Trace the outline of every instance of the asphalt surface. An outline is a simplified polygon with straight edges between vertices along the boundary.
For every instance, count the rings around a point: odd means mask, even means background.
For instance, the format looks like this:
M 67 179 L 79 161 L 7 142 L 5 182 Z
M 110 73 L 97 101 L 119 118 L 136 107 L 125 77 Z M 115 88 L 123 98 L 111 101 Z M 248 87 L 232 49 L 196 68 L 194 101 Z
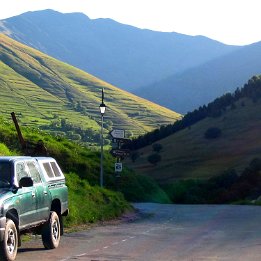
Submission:
M 44 250 L 40 239 L 36 238 L 33 242 L 27 242 L 20 247 L 18 252 L 17 261 L 43 260 L 54 261 L 68 261 L 72 260 L 87 261 L 128 261 L 132 260 L 143 261 L 186 261 L 217 261 L 221 260 L 246 261 L 261 261 L 261 207 L 249 206 L 211 205 L 165 205 L 145 203 L 134 204 L 141 214 L 136 220 L 128 220 L 124 222 L 113 222 L 110 224 L 97 226 L 84 231 L 66 234 L 62 238 L 59 248 L 55 250 Z

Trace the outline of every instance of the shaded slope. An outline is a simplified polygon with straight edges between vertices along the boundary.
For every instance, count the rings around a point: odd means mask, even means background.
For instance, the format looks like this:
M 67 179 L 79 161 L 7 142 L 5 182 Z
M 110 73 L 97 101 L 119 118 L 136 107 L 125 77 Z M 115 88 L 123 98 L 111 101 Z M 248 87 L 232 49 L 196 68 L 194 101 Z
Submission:
M 163 184 L 169 183 L 178 179 L 196 178 L 205 179 L 219 174 L 228 169 L 235 169 L 241 171 L 247 166 L 251 160 L 257 157 L 261 158 L 261 100 L 256 101 L 249 98 L 241 98 L 232 107 L 228 106 L 225 111 L 218 117 L 208 117 L 190 127 L 175 133 L 164 139 L 157 141 L 163 148 L 160 154 L 162 159 L 157 165 L 153 166 L 147 161 L 147 157 L 154 153 L 151 145 L 139 150 L 139 157 L 134 163 L 129 160 L 128 165 L 138 172 L 144 174 L 154 177 L 159 182 Z M 213 139 L 207 139 L 203 136 L 207 130 L 212 127 L 219 128 L 222 134 L 219 138 Z
M 91 75 L 64 63 L 58 61 L 40 52 L 19 43 L 3 35 L 0 35 L 0 75 L 1 105 L 0 112 L 8 117 L 11 111 L 21 113 L 21 119 L 23 123 L 41 127 L 49 125 L 58 119 L 65 119 L 72 124 L 84 129 L 92 129 L 98 132 L 100 118 L 99 109 L 99 105 L 101 101 L 101 89 L 105 88 L 105 101 L 108 108 L 105 117 L 105 122 L 107 122 L 107 128 L 118 127 L 125 129 L 136 135 L 150 130 L 162 124 L 166 124 L 174 121 L 181 115 L 121 90 Z
M 261 73 L 261 42 L 260 42 L 241 48 L 241 49 L 227 55 L 213 60 L 205 64 L 186 71 L 180 74 L 176 74 L 163 80 L 153 84 L 136 90 L 134 93 L 140 96 L 155 102 L 161 105 L 184 114 L 208 103 L 216 97 L 220 96 L 227 92 L 232 92 L 236 90 L 236 88 L 243 85 L 246 79 Z

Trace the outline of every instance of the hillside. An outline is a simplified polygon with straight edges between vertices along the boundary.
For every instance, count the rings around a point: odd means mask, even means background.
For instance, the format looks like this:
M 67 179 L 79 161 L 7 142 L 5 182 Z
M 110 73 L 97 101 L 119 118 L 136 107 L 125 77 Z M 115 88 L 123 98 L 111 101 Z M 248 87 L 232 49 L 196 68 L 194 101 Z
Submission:
M 0 31 L 16 40 L 41 51 L 49 55 L 86 71 L 112 84 L 129 91 L 161 80 L 175 73 L 181 72 L 189 68 L 197 66 L 206 62 L 240 48 L 236 46 L 229 46 L 202 36 L 191 36 L 175 33 L 167 33 L 141 29 L 119 23 L 110 19 L 89 19 L 86 15 L 79 13 L 64 14 L 51 10 L 45 10 L 34 12 L 28 12 L 21 15 L 0 21 Z
M 202 65 L 190 69 L 181 73 L 175 74 L 151 85 L 140 88 L 132 92 L 139 96 L 143 97 L 163 106 L 184 114 L 208 103 L 217 97 L 222 95 L 227 92 L 234 92 L 236 89 L 244 84 L 246 79 L 248 79 L 254 75 L 259 75 L 261 72 L 261 42 L 260 42 L 247 46 L 221 57 L 212 60 Z
M 251 97 L 241 97 L 234 103 L 218 110 L 218 112 L 201 120 L 196 123 L 165 138 L 154 142 L 162 145 L 162 150 L 160 151 L 161 161 L 154 165 L 150 164 L 147 160 L 148 156 L 155 153 L 151 144 L 150 145 L 138 150 L 139 157 L 133 162 L 129 160 L 128 165 L 139 173 L 145 174 L 154 178 L 161 184 L 168 184 L 180 179 L 207 179 L 222 173 L 226 170 L 233 169 L 240 172 L 247 167 L 251 160 L 258 157 L 261 158 L 261 99 L 259 98 L 261 91 L 260 76 L 256 81 L 252 80 L 245 86 L 248 87 L 254 86 L 256 90 L 259 90 L 259 96 L 251 94 L 251 88 L 245 89 L 245 93 Z M 221 136 L 213 139 L 207 138 L 205 136 L 206 131 L 211 128 L 218 128 L 221 132 Z
M 54 59 L 42 53 L 17 42 L 0 33 L 0 88 L 1 94 L 0 99 L 1 103 L 0 112 L 6 118 L 10 119 L 10 112 L 15 111 L 18 116 L 21 124 L 54 131 L 58 134 L 63 135 L 69 135 L 71 139 L 76 139 L 80 141 L 95 142 L 99 139 L 99 131 L 100 117 L 99 106 L 101 102 L 101 91 L 104 87 L 105 97 L 105 103 L 107 107 L 105 118 L 105 129 L 120 128 L 127 130 L 128 135 L 137 135 L 152 130 L 158 126 L 173 122 L 181 115 L 121 90 L 91 75 L 69 65 Z

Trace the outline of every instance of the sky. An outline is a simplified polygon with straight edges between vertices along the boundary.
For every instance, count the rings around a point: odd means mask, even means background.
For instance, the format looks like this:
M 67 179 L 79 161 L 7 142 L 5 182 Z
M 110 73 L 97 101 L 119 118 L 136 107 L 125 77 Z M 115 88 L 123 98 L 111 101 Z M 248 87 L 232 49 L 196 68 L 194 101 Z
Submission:
M 101 18 L 110 18 L 118 22 L 135 26 L 135 27 L 167 32 L 175 32 L 190 35 L 203 35 L 212 39 L 217 40 L 226 44 L 239 45 L 245 45 L 261 41 L 261 32 L 260 28 L 261 22 L 261 1 L 259 0 L 0 0 L 0 19 L 4 19 L 10 17 L 29 11 L 52 9 L 63 13 L 78 12 L 82 12 L 92 19 Z

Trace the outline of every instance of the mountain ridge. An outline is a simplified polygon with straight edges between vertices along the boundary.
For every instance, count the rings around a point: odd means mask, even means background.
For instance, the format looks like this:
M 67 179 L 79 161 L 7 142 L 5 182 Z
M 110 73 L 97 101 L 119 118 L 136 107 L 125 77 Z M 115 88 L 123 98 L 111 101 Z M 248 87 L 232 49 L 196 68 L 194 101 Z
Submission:
M 191 68 L 186 71 L 169 77 L 164 80 L 136 90 L 137 91 L 132 92 L 139 96 L 144 97 L 170 109 L 174 109 L 183 114 L 205 104 L 208 104 L 211 100 L 228 92 L 232 92 L 245 83 L 245 80 L 261 73 L 261 41 L 253 44 L 243 47 L 230 53 L 212 60 L 204 64 L 194 68 Z
M 80 68 L 121 88 L 129 91 L 138 87 L 146 85 L 162 79 L 172 74 L 200 64 L 236 49 L 241 48 L 236 46 L 229 46 L 202 36 L 189 36 L 176 33 L 168 33 L 158 32 L 146 29 L 139 29 L 133 26 L 122 24 L 110 19 L 90 19 L 86 16 L 80 13 L 64 14 L 51 10 L 43 10 L 45 11 L 30 12 L 11 18 L 1 20 L 0 31 L 4 32 L 13 38 L 42 51 L 58 59 Z

